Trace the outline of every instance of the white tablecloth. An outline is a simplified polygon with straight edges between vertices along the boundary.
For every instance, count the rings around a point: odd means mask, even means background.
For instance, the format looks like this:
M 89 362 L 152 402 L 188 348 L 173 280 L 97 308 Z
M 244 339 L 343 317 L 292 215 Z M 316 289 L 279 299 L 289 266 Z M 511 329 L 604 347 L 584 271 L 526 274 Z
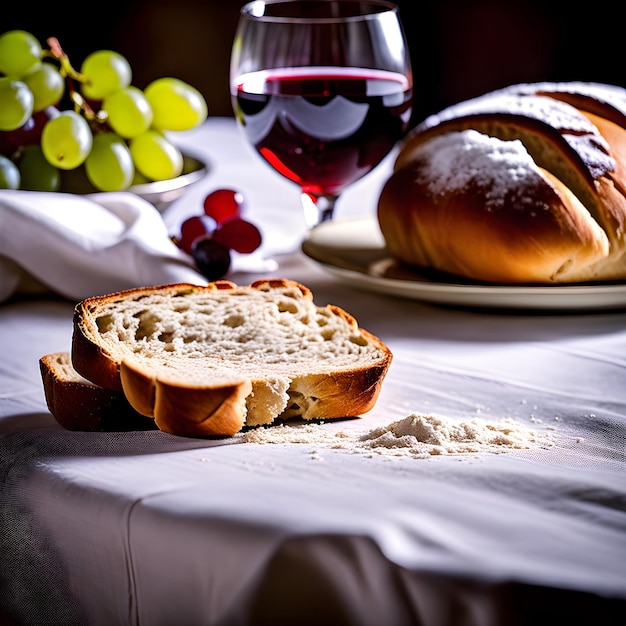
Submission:
M 47 411 L 37 362 L 41 354 L 70 349 L 73 302 L 55 296 L 12 300 L 0 306 L 0 623 L 43 625 L 267 625 L 464 626 L 621 623 L 626 607 L 626 312 L 562 314 L 465 311 L 355 289 L 326 272 L 298 250 L 305 231 L 297 190 L 263 165 L 242 143 L 231 119 L 211 119 L 201 129 L 180 135 L 180 144 L 209 159 L 210 172 L 163 216 L 172 233 L 185 215 L 198 212 L 203 195 L 218 186 L 242 189 L 249 201 L 249 218 L 263 227 L 265 253 L 279 261 L 273 275 L 297 279 L 312 288 L 317 302 L 341 305 L 392 348 L 394 359 L 375 409 L 360 418 L 318 425 L 329 432 L 357 433 L 413 414 L 438 414 L 454 420 L 511 418 L 551 437 L 553 445 L 504 452 L 397 458 L 314 444 L 251 444 L 235 438 L 211 440 L 175 437 L 158 431 L 119 433 L 80 433 L 63 430 Z M 376 172 L 347 192 L 337 208 L 337 218 L 374 212 L 377 192 L 391 164 L 389 159 Z M 244 284 L 260 274 L 238 272 L 229 277 Z

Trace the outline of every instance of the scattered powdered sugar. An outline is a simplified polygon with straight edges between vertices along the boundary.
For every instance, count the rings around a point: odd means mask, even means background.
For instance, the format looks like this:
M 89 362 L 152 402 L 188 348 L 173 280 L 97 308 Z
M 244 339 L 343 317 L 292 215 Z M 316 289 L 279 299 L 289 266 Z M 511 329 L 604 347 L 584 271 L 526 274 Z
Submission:
M 535 120 L 552 128 L 558 130 L 563 139 L 580 155 L 594 178 L 601 176 L 615 169 L 616 165 L 607 142 L 594 125 L 583 113 L 573 106 L 550 95 L 560 91 L 576 93 L 610 103 L 610 106 L 622 111 L 625 105 L 623 95 L 610 88 L 603 86 L 572 82 L 560 84 L 547 82 L 540 84 L 514 85 L 455 104 L 427 118 L 418 126 L 417 130 L 433 127 L 445 121 L 483 115 L 499 117 L 503 116 L 503 123 L 515 125 L 516 121 L 506 122 L 507 118 L 517 117 Z
M 541 442 L 545 442 L 545 438 L 522 424 L 511 419 L 506 419 L 499 422 L 489 422 L 479 418 L 463 421 L 457 421 L 441 416 L 412 414 L 407 417 L 380 428 L 376 428 L 360 438 L 361 445 L 372 450 L 389 449 L 404 449 L 415 456 L 488 452 L 503 452 L 510 449 L 528 449 Z
M 435 195 L 464 190 L 472 183 L 488 190 L 486 197 L 486 206 L 493 207 L 502 206 L 506 197 L 514 190 L 544 184 L 543 178 L 534 161 L 520 140 L 504 141 L 473 130 L 466 130 L 446 133 L 432 138 L 418 148 L 415 155 L 420 164 L 419 181 L 427 184 L 430 192 Z
M 404 418 L 362 434 L 327 430 L 321 425 L 292 426 L 285 424 L 251 430 L 243 435 L 243 442 L 261 444 L 311 444 L 363 453 L 372 453 L 389 456 L 406 456 L 425 458 L 435 455 L 453 455 L 484 452 L 499 453 L 517 449 L 529 449 L 537 446 L 548 447 L 552 445 L 550 435 L 537 432 L 512 419 L 491 422 L 478 418 L 467 420 L 458 420 L 434 414 L 412 414 Z
M 448 120 L 485 115 L 504 116 L 506 125 L 506 118 L 518 117 L 536 120 L 553 128 L 558 129 L 563 133 L 575 135 L 597 135 L 597 130 L 589 119 L 574 107 L 562 101 L 536 93 L 537 84 L 525 88 L 521 85 L 509 86 L 497 92 L 490 92 L 477 97 L 454 104 L 439 112 L 428 117 L 421 126 L 431 127 Z M 618 102 L 613 98 L 610 102 L 615 106 Z M 605 98 L 609 94 L 605 93 L 601 98 Z M 544 91 L 548 84 L 544 82 Z
M 354 444 L 355 440 L 353 435 L 349 435 L 344 431 L 335 432 L 326 430 L 322 424 L 291 425 L 284 423 L 263 427 L 259 427 L 244 433 L 242 437 L 244 443 L 269 444 L 317 444 L 335 448 L 347 448 Z

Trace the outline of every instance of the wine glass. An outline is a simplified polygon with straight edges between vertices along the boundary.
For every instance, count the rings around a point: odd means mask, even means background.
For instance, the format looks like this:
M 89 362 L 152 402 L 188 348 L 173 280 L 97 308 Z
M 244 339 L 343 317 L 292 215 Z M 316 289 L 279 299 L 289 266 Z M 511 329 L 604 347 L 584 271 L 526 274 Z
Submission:
M 256 0 L 242 6 L 233 45 L 230 69 L 230 91 L 235 117 L 246 139 L 269 165 L 282 175 L 300 186 L 305 219 L 309 229 L 331 219 L 337 198 L 344 189 L 373 170 L 390 151 L 407 130 L 412 112 L 413 82 L 409 53 L 397 6 L 384 0 Z

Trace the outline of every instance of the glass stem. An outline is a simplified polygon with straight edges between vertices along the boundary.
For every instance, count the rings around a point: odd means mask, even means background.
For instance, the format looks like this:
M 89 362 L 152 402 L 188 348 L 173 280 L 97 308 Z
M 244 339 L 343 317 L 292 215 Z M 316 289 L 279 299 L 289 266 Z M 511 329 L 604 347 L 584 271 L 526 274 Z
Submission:
M 332 219 L 335 205 L 337 198 L 336 196 L 327 195 L 319 196 L 305 192 L 301 194 L 305 220 L 309 230 L 324 222 Z

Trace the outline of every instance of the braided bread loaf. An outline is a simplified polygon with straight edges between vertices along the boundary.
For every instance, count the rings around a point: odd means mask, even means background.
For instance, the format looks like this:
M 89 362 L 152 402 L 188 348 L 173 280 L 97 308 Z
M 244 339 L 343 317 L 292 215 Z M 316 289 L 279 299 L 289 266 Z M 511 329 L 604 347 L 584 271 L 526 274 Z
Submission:
M 418 124 L 403 141 L 393 172 L 382 189 L 378 204 L 378 221 L 391 256 L 408 265 L 432 269 L 475 280 L 496 283 L 565 283 L 626 279 L 626 89 L 590 82 L 517 84 L 452 106 Z

